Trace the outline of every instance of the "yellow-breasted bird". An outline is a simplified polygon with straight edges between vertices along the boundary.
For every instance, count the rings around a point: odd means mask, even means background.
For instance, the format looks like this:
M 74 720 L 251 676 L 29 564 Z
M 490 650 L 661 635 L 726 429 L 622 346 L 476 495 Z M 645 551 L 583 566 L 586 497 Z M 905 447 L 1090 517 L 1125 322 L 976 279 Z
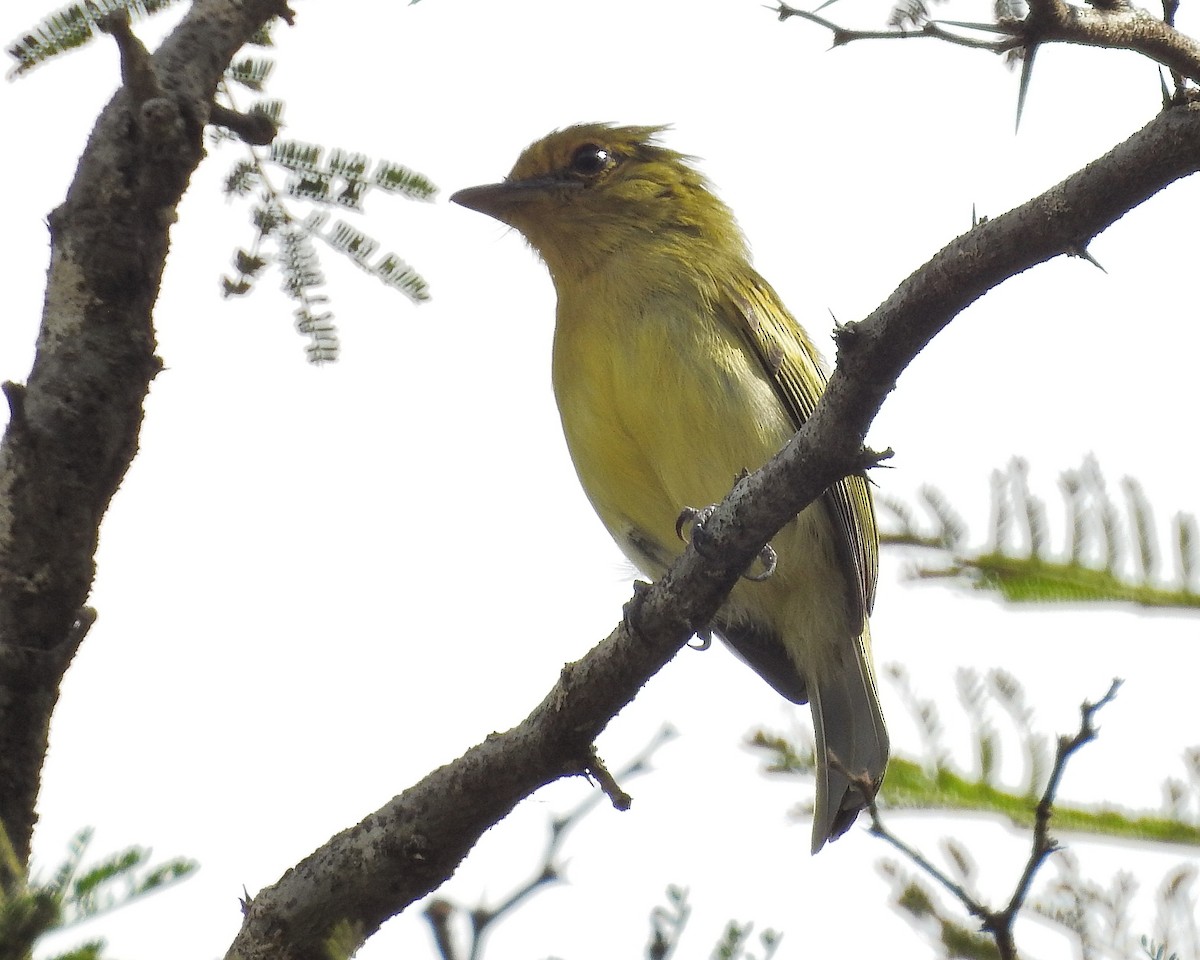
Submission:
M 650 578 L 660 575 L 683 549 L 676 522 L 688 504 L 700 507 L 721 500 L 739 473 L 759 467 L 781 448 L 811 413 L 826 383 L 814 347 L 773 290 L 751 265 L 746 242 L 730 211 L 686 158 L 657 142 L 664 127 L 582 124 L 553 133 L 525 149 L 504 182 L 464 189 L 450 199 L 519 229 L 547 265 L 559 297 L 553 351 L 553 384 L 567 442 L 581 483 L 602 521 L 627 556 Z M 888 739 L 876 691 L 868 625 L 877 577 L 877 537 L 871 497 L 864 477 L 851 475 L 838 483 L 781 530 L 773 542 L 778 560 L 772 577 L 738 582 L 713 625 L 724 641 L 786 699 L 812 705 L 817 754 L 812 852 L 848 829 L 867 800 L 847 772 L 878 787 L 887 763 Z

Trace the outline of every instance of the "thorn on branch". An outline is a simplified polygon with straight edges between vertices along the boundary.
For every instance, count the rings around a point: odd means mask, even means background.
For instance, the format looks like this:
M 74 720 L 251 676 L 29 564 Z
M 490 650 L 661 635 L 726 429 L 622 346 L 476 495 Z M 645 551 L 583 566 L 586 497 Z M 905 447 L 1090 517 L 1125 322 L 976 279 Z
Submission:
M 835 324 L 833 332 L 833 338 L 839 357 L 845 352 L 853 351 L 861 342 L 861 333 L 857 322 L 851 321 L 844 324 L 838 322 L 835 317 Z
M 247 114 L 240 113 L 215 102 L 210 106 L 209 123 L 230 130 L 247 143 L 258 146 L 264 146 L 270 144 L 278 133 L 278 129 L 273 121 L 265 114 L 256 112 Z
M 1031 79 L 1037 48 L 1035 43 L 1024 47 L 1024 54 L 1022 58 L 1017 107 L 1015 120 L 1014 133 L 1018 133 L 1023 114 Z
M 1070 256 L 1082 259 L 1090 263 L 1102 272 L 1108 274 L 1105 269 L 1091 254 L 1088 250 L 1085 244 L 1075 244 L 1067 248 L 1065 252 Z
M 1174 95 L 1167 85 L 1165 73 L 1161 65 L 1158 71 L 1160 83 L 1160 89 L 1162 97 L 1162 108 L 1165 110 L 1172 106 L 1174 99 Z M 1182 78 L 1173 72 L 1172 74 L 1176 91 L 1180 88 Z

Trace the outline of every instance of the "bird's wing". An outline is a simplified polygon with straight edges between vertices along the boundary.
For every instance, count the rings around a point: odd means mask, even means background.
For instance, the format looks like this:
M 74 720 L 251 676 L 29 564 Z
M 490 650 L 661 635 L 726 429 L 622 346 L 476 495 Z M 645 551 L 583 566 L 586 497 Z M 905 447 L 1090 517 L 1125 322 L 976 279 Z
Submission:
M 804 332 L 783 306 L 777 294 L 761 277 L 751 270 L 736 287 L 730 286 L 721 292 L 722 314 L 760 363 L 778 398 L 790 415 L 797 430 L 810 416 L 827 381 L 818 364 L 816 351 Z M 878 542 L 874 511 L 865 476 L 856 473 L 841 480 L 821 495 L 839 534 L 839 548 L 846 561 L 854 566 L 857 573 L 859 612 L 864 617 L 870 614 L 873 605 L 878 567 Z

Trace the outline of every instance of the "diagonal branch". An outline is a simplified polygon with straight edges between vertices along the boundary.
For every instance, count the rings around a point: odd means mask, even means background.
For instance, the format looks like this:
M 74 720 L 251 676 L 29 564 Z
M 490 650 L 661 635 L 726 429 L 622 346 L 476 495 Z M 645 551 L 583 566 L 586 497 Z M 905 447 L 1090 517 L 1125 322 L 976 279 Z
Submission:
M 834 481 L 861 468 L 865 433 L 900 374 L 923 347 L 967 306 L 1007 278 L 1058 255 L 1078 249 L 1128 211 L 1178 179 L 1200 169 L 1200 104 L 1166 110 L 1130 139 L 1042 195 L 956 239 L 912 275 L 868 319 L 840 330 L 838 366 L 812 417 L 782 452 L 761 470 L 741 481 L 707 522 L 706 560 L 691 546 L 659 582 L 638 590 L 620 627 L 581 660 L 565 667 L 557 684 L 520 725 L 489 737 L 331 840 L 256 897 L 226 957 L 241 960 L 318 960 L 331 933 L 348 925 L 362 938 L 448 878 L 484 831 L 540 786 L 560 777 L 582 774 L 589 762 L 592 743 L 608 722 L 696 631 L 709 622 L 727 592 L 776 532 Z

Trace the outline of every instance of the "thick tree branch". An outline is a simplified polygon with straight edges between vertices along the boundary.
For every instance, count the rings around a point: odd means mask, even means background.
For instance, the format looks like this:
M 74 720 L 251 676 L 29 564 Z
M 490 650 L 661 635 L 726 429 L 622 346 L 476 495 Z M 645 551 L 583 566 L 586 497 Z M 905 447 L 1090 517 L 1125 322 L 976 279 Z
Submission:
M 1046 193 L 956 239 L 902 283 L 895 293 L 863 322 L 842 328 L 837 369 L 813 417 L 780 454 L 761 470 L 742 481 L 706 523 L 706 560 L 691 547 L 660 581 L 635 593 L 622 624 L 583 659 L 565 667 L 557 685 L 520 725 L 486 739 L 457 760 L 437 770 L 355 826 L 336 836 L 255 898 L 227 955 L 232 960 L 318 960 L 333 932 L 350 928 L 365 940 L 384 921 L 447 880 L 482 833 L 542 784 L 586 770 L 593 740 L 647 679 L 714 615 L 724 596 L 779 528 L 841 476 L 861 468 L 865 432 L 904 368 L 948 322 L 992 287 L 1034 265 L 1066 252 L 1085 249 L 1091 238 L 1158 191 L 1200 168 L 1200 104 L 1166 110 L 1133 137 Z
M 135 453 L 148 384 L 160 368 L 150 314 L 158 294 L 175 207 L 203 153 L 201 136 L 217 84 L 233 55 L 262 24 L 284 10 L 278 0 L 198 0 L 174 32 L 151 58 L 123 22 L 111 24 L 120 48 L 124 83 L 99 117 L 66 198 L 50 216 L 51 259 L 37 354 L 26 386 L 6 386 L 12 415 L 0 446 L 0 817 L 20 861 L 27 861 L 49 722 L 62 678 L 93 615 L 83 610 L 92 583 L 99 524 Z
M 1084 7 L 1066 3 L 1062 0 L 1030 0 L 1030 12 L 1023 23 L 1014 26 L 1020 30 L 1026 45 L 1048 42 L 1058 42 L 1135 51 L 1185 77 L 1200 83 L 1200 43 L 1141 8 L 1120 2 Z

